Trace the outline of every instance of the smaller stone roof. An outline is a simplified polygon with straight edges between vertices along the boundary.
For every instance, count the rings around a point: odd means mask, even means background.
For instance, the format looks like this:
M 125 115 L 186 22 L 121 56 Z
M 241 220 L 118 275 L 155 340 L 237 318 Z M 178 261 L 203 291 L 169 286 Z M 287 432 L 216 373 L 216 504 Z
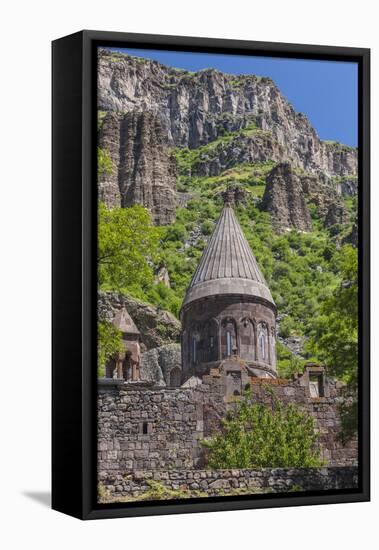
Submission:
M 117 328 L 123 333 L 129 335 L 140 335 L 140 333 L 134 322 L 125 308 L 123 308 L 117 312 L 112 322 L 115 326 Z

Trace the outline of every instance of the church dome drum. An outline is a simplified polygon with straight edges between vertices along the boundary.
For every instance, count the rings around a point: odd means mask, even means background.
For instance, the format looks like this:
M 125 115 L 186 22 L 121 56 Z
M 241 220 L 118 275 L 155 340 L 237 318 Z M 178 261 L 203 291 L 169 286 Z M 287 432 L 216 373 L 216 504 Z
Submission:
M 208 373 L 212 368 L 232 369 L 235 377 L 238 370 L 237 365 L 251 376 L 276 378 L 276 353 L 275 349 L 276 329 L 276 307 L 268 287 L 250 247 L 237 220 L 231 205 L 226 203 L 185 295 L 181 310 L 182 332 L 182 361 L 183 382 L 192 376 L 201 376 Z

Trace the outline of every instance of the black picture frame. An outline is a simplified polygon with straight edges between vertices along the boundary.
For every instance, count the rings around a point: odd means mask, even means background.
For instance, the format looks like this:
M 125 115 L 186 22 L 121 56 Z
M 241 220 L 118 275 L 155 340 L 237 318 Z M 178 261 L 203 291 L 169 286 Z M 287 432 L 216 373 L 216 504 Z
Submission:
M 122 33 L 85 30 L 52 42 L 52 86 L 53 102 L 52 113 L 53 247 L 52 376 L 52 506 L 55 510 L 83 519 L 110 518 L 164 514 L 368 501 L 370 497 L 370 239 L 370 49 L 231 40 Z M 152 502 L 144 502 L 129 504 L 99 505 L 96 500 L 96 371 L 91 366 L 96 360 L 96 178 L 96 48 L 100 45 L 248 55 L 357 62 L 359 78 L 359 199 L 359 285 L 360 293 L 359 316 L 359 488 L 352 490 L 327 491 L 302 494 L 277 494 Z

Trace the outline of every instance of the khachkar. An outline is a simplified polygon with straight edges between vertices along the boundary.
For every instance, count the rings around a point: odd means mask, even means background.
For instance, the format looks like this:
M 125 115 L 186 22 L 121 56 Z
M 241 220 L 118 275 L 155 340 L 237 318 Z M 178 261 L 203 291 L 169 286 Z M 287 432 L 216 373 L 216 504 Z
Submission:
M 194 376 L 201 378 L 205 374 L 218 371 L 223 374 L 230 375 L 232 393 L 239 394 L 250 377 L 269 378 L 276 378 L 276 307 L 270 291 L 249 245 L 235 216 L 231 202 L 227 200 L 215 228 L 186 293 L 181 310 L 182 332 L 182 383 Z

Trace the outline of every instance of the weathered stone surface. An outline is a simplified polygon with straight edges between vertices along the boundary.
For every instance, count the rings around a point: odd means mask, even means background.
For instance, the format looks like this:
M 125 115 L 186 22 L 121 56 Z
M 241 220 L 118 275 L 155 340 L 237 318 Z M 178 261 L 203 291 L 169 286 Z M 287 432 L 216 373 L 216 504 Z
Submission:
M 179 369 L 181 372 L 181 345 L 173 343 L 149 350 L 142 355 L 140 369 L 140 375 L 142 380 L 147 380 L 153 382 L 158 385 L 172 385 L 170 375 L 173 369 Z
M 204 375 L 202 383 L 189 387 L 173 388 L 139 387 L 134 384 L 113 385 L 99 384 L 98 401 L 98 466 L 101 480 L 110 473 L 124 475 L 136 470 L 189 469 L 202 468 L 204 464 L 204 448 L 199 444 L 201 440 L 219 431 L 228 409 L 235 402 L 225 398 L 229 381 L 228 375 Z M 321 456 L 328 466 L 351 466 L 357 463 L 358 443 L 356 437 L 343 446 L 338 437 L 341 426 L 339 407 L 346 397 L 340 384 L 331 379 L 324 379 L 324 397 L 311 398 L 308 370 L 303 375 L 292 380 L 249 378 L 254 402 L 263 404 L 268 407 L 272 407 L 272 396 L 266 389 L 268 384 L 282 404 L 294 403 L 301 407 L 313 417 L 320 434 Z M 143 422 L 147 422 L 144 434 Z
M 262 208 L 271 213 L 274 227 L 279 231 L 294 229 L 301 231 L 310 231 L 312 227 L 312 221 L 309 208 L 310 203 L 316 205 L 318 216 L 323 219 L 326 227 L 336 224 L 346 223 L 348 216 L 346 209 L 335 185 L 331 179 L 320 173 L 314 174 L 297 172 L 290 163 L 280 163 L 274 167 L 267 177 L 265 190 L 262 201 Z
M 351 197 L 356 195 L 358 191 L 358 179 L 356 176 L 352 177 L 346 176 L 337 181 L 336 185 L 338 192 L 344 196 L 351 196 Z
M 358 245 L 358 227 L 357 223 L 354 223 L 352 227 L 351 232 L 347 235 L 343 241 L 343 243 L 350 244 L 355 247 L 359 246 Z
M 304 174 L 300 176 L 303 192 L 307 197 L 307 201 L 316 205 L 318 216 L 325 221 L 326 228 L 336 223 L 346 223 L 348 216 L 346 208 L 334 182 L 323 173 L 316 174 Z
M 142 354 L 141 358 L 140 367 L 140 376 L 141 380 L 151 382 L 158 386 L 166 386 L 161 367 L 159 363 L 159 357 L 158 348 L 154 348 L 149 350 Z
M 311 216 L 304 197 L 302 183 L 300 176 L 295 173 L 289 163 L 278 164 L 268 175 L 265 191 L 262 201 L 262 208 L 271 213 L 274 226 L 279 230 L 296 228 L 301 231 L 309 231 L 312 226 Z
M 283 338 L 279 336 L 278 339 L 281 343 L 285 345 L 295 356 L 299 356 L 302 357 L 303 350 L 304 348 L 305 338 L 300 336 L 290 336 L 286 338 Z
M 145 349 L 149 349 L 180 341 L 181 325 L 179 321 L 169 312 L 155 307 L 130 297 L 116 293 L 104 292 L 100 292 L 98 296 L 98 314 L 100 318 L 105 319 L 112 320 L 117 311 L 125 307 L 132 318 L 141 334 L 141 339 Z
M 269 161 L 282 162 L 289 159 L 294 162 L 285 149 L 267 132 L 257 132 L 250 136 L 236 135 L 231 141 L 225 142 L 221 141 L 210 150 L 202 152 L 199 159 L 192 167 L 192 175 L 205 176 L 217 176 L 222 172 L 233 167 L 233 166 L 248 163 L 260 163 Z
M 118 178 L 119 152 L 119 116 L 110 113 L 102 123 L 102 129 L 99 133 L 98 140 L 98 146 L 108 154 L 112 163 L 112 167 L 110 171 L 99 172 L 98 177 L 98 191 L 99 199 L 105 203 L 108 208 L 121 207 L 121 196 Z
M 198 421 L 193 393 L 192 389 L 149 389 L 148 387 L 137 389 L 127 383 L 122 387 L 99 386 L 98 397 L 98 462 L 100 479 L 110 471 L 124 475 L 132 470 L 152 470 L 172 468 L 192 468 L 197 465 L 201 452 L 201 447 L 197 444 L 203 433 Z
M 252 75 L 229 75 L 213 69 L 208 69 L 193 73 L 164 66 L 155 61 L 147 60 L 104 50 L 99 51 L 98 88 L 98 108 L 103 111 L 125 112 L 136 111 L 149 111 L 159 115 L 167 142 L 173 146 L 194 148 L 212 141 L 225 133 L 242 129 L 254 123 L 260 132 L 225 145 L 218 153 L 214 159 L 204 160 L 200 173 L 215 175 L 228 166 L 228 159 L 234 158 L 236 163 L 263 160 L 269 156 L 276 161 L 287 160 L 296 166 L 311 172 L 323 171 L 330 175 L 357 175 L 357 150 L 340 144 L 321 141 L 305 115 L 296 112 L 271 79 Z
M 113 165 L 113 170 L 111 174 L 104 174 L 99 180 L 99 197 L 110 207 L 119 206 L 126 207 L 138 204 L 145 206 L 151 213 L 154 222 L 158 224 L 168 224 L 175 218 L 176 196 L 176 161 L 165 144 L 166 140 L 162 130 L 160 120 L 153 112 L 132 112 L 125 114 L 108 113 L 104 118 L 99 136 L 99 146 L 105 149 L 109 152 Z
M 237 183 L 235 183 L 228 186 L 226 190 L 220 193 L 221 198 L 223 199 L 224 203 L 227 202 L 233 206 L 245 205 L 247 201 L 247 195 L 246 191 L 242 186 Z
M 158 348 L 159 358 L 159 363 L 163 373 L 163 375 L 167 385 L 172 385 L 170 375 L 173 369 L 177 369 L 181 370 L 182 366 L 181 345 L 179 344 L 170 344 Z
M 342 202 L 336 203 L 332 202 L 329 206 L 325 219 L 325 225 L 328 227 L 338 224 L 343 224 L 349 222 L 349 217 L 345 207 Z
M 239 494 L 247 494 L 295 492 L 318 490 L 351 489 L 358 487 L 358 466 L 348 467 L 296 468 L 266 468 L 258 470 L 247 469 L 241 470 L 206 470 L 200 471 L 186 469 L 161 471 L 157 472 L 145 471 L 136 472 L 126 478 L 116 473 L 110 472 L 101 476 L 100 481 L 107 493 L 107 498 L 104 502 L 115 501 L 121 497 L 139 496 L 150 490 L 149 481 L 153 479 L 168 489 L 181 489 L 182 498 L 200 495 L 192 493 L 201 489 L 203 497 Z
M 170 279 L 168 271 L 166 267 L 162 265 L 157 271 L 155 277 L 155 281 L 158 283 L 163 283 L 166 287 L 170 288 Z

